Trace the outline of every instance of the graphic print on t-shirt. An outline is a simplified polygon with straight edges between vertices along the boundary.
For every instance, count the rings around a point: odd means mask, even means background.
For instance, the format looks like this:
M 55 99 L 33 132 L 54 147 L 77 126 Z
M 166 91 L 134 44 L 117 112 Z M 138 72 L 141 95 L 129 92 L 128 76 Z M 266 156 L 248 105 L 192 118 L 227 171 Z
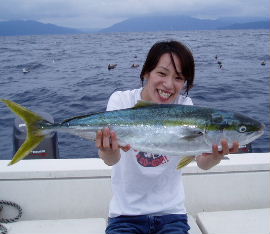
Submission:
M 136 155 L 137 161 L 141 166 L 146 167 L 156 167 L 162 164 L 164 164 L 168 162 L 169 161 L 167 157 L 167 156 L 160 155 L 151 153 L 142 152 L 138 152 Z

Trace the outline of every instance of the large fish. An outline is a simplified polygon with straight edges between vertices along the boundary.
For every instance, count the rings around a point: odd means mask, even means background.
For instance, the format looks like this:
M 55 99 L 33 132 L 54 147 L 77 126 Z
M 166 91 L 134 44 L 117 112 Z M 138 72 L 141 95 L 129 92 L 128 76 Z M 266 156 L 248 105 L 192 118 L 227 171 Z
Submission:
M 45 135 L 52 131 L 62 131 L 77 135 L 91 140 L 95 140 L 97 131 L 106 127 L 108 127 L 116 132 L 120 145 L 125 145 L 130 144 L 133 149 L 144 152 L 174 156 L 184 156 L 178 167 L 180 168 L 191 162 L 193 156 L 199 155 L 205 152 L 211 152 L 213 143 L 220 145 L 221 139 L 227 139 L 229 146 L 232 146 L 233 142 L 237 141 L 242 145 L 247 144 L 261 136 L 264 130 L 264 125 L 253 119 L 238 113 L 227 111 L 195 106 L 168 104 L 154 104 L 142 102 L 138 103 L 135 107 L 127 109 L 104 112 L 75 117 L 65 120 L 61 123 L 51 123 L 45 120 L 39 115 L 18 104 L 8 100 L 0 99 L 5 104 L 25 121 L 27 128 L 27 137 L 24 143 L 15 154 L 9 165 L 12 165 L 25 157 L 44 139 Z

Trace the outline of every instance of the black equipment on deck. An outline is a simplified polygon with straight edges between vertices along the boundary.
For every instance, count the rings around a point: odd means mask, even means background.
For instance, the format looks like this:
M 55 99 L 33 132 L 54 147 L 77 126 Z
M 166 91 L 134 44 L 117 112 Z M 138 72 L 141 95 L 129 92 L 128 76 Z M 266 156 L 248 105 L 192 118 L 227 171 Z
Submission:
M 52 132 L 45 136 L 45 137 L 43 141 L 34 149 L 31 152 L 25 159 L 54 159 L 59 158 L 58 141 L 57 132 Z M 27 132 L 25 123 L 24 122 L 21 118 L 17 117 L 16 117 L 14 121 L 13 132 L 13 145 L 14 155 L 20 147 L 24 142 L 26 137 Z M 40 115 L 46 120 L 52 123 L 54 122 L 54 120 L 52 116 L 47 113 L 41 112 L 36 112 Z

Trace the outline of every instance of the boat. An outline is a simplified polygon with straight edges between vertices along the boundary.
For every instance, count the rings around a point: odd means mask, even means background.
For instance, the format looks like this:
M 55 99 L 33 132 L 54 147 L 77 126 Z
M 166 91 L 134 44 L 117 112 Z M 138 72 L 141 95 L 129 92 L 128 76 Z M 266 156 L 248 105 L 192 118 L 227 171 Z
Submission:
M 111 167 L 104 164 L 100 158 L 84 158 L 82 159 L 33 159 L 23 160 L 12 166 L 8 166 L 9 160 L 0 160 L 0 200 L 7 200 L 18 204 L 22 209 L 22 217 L 16 222 L 4 224 L 9 234 L 82 234 L 86 233 L 97 234 L 105 233 L 106 224 L 109 202 L 112 195 L 110 184 L 111 172 Z M 205 171 L 198 168 L 194 162 L 183 168 L 183 178 L 186 196 L 186 205 L 188 213 L 189 223 L 191 227 L 190 234 L 204 234 L 208 233 L 223 234 L 242 234 L 269 234 L 270 200 L 269 178 L 270 166 L 270 153 L 251 153 L 231 154 L 218 165 L 209 170 Z M 12 207 L 4 206 L 0 214 L 0 218 L 15 217 L 17 211 Z

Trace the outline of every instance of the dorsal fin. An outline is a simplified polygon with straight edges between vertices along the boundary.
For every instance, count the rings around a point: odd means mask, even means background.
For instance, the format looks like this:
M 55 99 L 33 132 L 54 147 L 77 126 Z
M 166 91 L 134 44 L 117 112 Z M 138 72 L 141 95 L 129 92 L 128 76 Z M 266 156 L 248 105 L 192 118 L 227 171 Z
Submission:
M 156 103 L 149 101 L 147 101 L 139 100 L 133 108 L 135 109 L 138 108 L 149 106 L 156 105 Z

